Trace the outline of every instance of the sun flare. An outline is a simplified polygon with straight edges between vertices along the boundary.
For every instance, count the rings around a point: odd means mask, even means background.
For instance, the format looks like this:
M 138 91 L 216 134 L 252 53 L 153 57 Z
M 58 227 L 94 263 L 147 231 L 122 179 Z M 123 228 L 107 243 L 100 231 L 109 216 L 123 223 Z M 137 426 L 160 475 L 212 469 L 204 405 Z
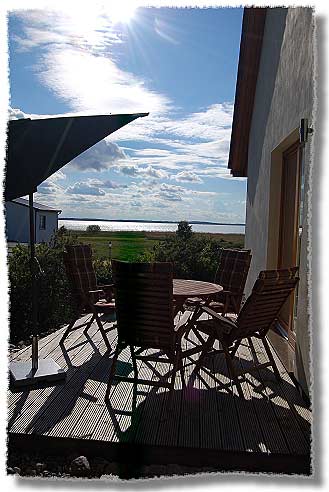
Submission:
M 121 23 L 128 23 L 134 16 L 136 9 L 136 5 L 131 2 L 123 2 L 121 3 L 116 3 L 112 5 L 107 8 L 107 12 L 110 19 L 114 24 Z

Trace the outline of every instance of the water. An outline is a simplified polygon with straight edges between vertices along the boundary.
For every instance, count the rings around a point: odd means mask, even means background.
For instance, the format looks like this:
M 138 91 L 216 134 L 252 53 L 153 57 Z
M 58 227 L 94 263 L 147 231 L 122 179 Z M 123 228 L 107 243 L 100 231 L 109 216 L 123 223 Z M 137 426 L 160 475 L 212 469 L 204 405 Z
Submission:
M 102 231 L 128 231 L 143 232 L 141 231 L 150 232 L 173 232 L 177 230 L 177 223 L 165 223 L 143 222 L 137 222 L 101 221 L 93 220 L 89 221 L 75 220 L 63 220 L 59 219 L 59 227 L 64 226 L 68 229 L 85 231 L 89 224 L 99 225 Z M 202 224 L 192 224 L 192 229 L 194 232 L 211 233 L 228 233 L 245 234 L 245 226 L 237 225 L 224 225 Z

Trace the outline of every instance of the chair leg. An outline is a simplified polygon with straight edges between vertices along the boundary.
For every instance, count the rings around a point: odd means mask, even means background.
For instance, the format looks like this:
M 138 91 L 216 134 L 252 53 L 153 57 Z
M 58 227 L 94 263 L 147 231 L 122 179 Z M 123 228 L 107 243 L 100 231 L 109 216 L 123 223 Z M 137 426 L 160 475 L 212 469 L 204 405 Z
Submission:
M 194 369 L 193 372 L 197 375 L 202 365 L 203 360 L 213 345 L 215 341 L 215 337 L 209 335 L 207 341 L 205 342 L 204 343 L 201 353 L 197 361 Z
M 109 342 L 105 331 L 102 323 L 100 319 L 99 318 L 98 313 L 94 312 L 95 320 L 98 326 L 105 343 L 106 346 L 109 351 L 111 351 L 111 346 Z
M 179 356 L 179 360 L 180 370 L 179 368 L 182 385 L 182 388 L 185 388 L 186 386 L 185 378 L 185 374 L 183 362 L 182 353 L 181 349 L 180 348 L 178 352 Z
M 228 370 L 233 381 L 236 385 L 238 393 L 241 398 L 244 398 L 244 396 L 242 388 L 236 372 L 227 346 L 222 341 L 222 346 L 225 357 Z
M 119 354 L 121 351 L 121 347 L 118 345 L 117 345 L 113 356 L 112 363 L 109 376 L 106 392 L 105 397 L 105 401 L 108 400 L 112 383 L 115 373 L 116 365 Z
M 136 356 L 134 351 L 134 347 L 131 345 L 130 344 L 130 349 L 132 361 L 133 368 L 135 380 L 136 379 L 137 381 L 138 377 L 138 372 L 136 360 Z
M 179 361 L 179 351 L 177 350 L 174 355 L 173 369 L 171 378 L 170 383 L 169 394 L 168 409 L 171 409 L 172 407 L 174 391 L 174 387 L 176 375 L 178 369 Z
M 274 359 L 270 348 L 268 343 L 266 339 L 266 337 L 265 336 L 262 340 L 265 350 L 270 361 L 273 369 L 276 380 L 279 382 L 282 380 L 278 369 Z

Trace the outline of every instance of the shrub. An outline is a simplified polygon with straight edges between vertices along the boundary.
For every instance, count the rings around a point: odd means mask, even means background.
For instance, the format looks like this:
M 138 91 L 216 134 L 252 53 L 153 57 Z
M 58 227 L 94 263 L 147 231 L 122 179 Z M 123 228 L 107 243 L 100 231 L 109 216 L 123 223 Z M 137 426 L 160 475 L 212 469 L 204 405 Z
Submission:
M 94 255 L 93 264 L 98 284 L 101 285 L 111 284 L 113 282 L 112 273 L 111 263 L 109 259 L 96 257 Z
M 193 234 L 192 230 L 192 226 L 186 221 L 182 221 L 178 223 L 176 234 L 177 237 L 183 240 L 187 240 L 191 238 Z
M 100 226 L 95 224 L 90 224 L 92 225 L 88 225 L 86 229 L 86 232 L 93 233 L 97 233 L 101 231 L 101 227 Z
M 39 277 L 37 282 L 38 316 L 38 331 L 40 335 L 57 329 L 70 321 L 71 317 L 77 314 L 77 309 L 66 274 L 63 262 L 63 252 L 66 244 L 78 244 L 76 237 L 59 230 L 52 238 L 49 244 L 36 244 L 36 255 L 44 274 Z M 29 247 L 19 245 L 13 248 L 8 260 L 10 289 L 10 342 L 15 343 L 21 340 L 26 340 L 32 335 L 32 301 Z M 107 284 L 112 282 L 112 277 L 110 263 L 107 259 L 95 259 L 94 264 L 97 280 L 101 284 Z
M 176 234 L 167 237 L 162 241 L 158 242 L 151 251 L 144 253 L 140 258 L 141 261 L 148 261 L 173 262 L 174 276 L 177 278 L 182 278 L 200 280 L 212 282 L 214 278 L 218 264 L 221 248 L 237 248 L 238 246 L 222 239 L 217 240 L 205 234 L 194 234 L 187 222 L 180 222 Z

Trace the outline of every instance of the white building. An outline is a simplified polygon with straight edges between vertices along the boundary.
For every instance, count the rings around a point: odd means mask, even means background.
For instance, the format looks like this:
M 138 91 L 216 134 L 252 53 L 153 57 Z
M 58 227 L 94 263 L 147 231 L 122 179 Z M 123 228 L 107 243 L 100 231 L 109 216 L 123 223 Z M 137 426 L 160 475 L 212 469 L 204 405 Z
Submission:
M 5 203 L 6 225 L 6 234 L 8 242 L 28 243 L 30 238 L 29 231 L 29 204 L 28 200 L 21 198 L 16 199 Z M 35 233 L 35 243 L 48 242 L 53 234 L 58 228 L 58 215 L 62 210 L 57 210 L 36 202 L 34 202 L 33 205 L 34 211 Z

